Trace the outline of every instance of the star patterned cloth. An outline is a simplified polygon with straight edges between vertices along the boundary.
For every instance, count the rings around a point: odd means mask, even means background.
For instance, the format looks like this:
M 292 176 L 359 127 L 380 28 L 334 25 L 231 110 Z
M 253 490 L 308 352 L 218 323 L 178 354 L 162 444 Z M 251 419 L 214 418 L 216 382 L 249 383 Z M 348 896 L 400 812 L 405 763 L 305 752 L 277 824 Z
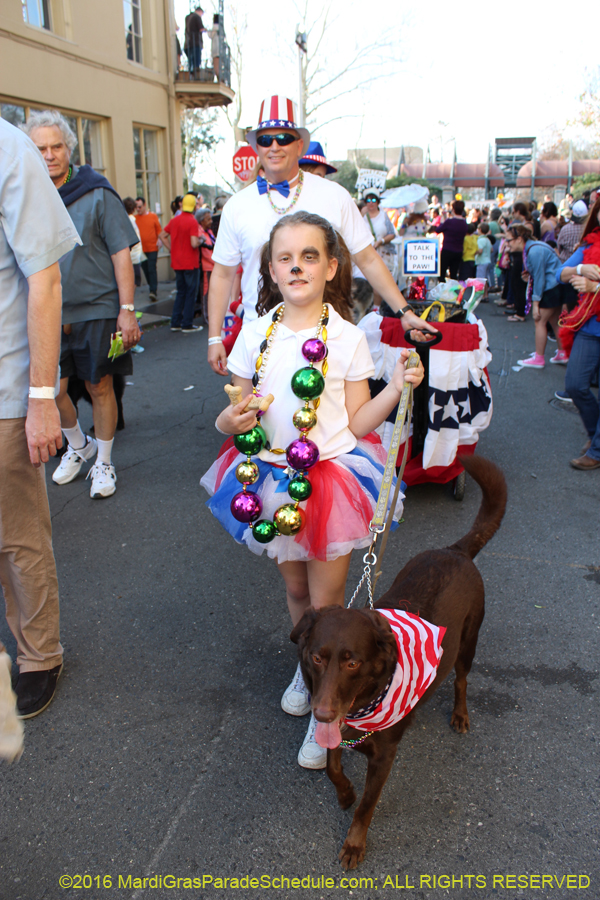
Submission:
M 476 444 L 480 433 L 489 426 L 493 410 L 492 394 L 486 369 L 492 358 L 488 345 L 486 329 L 482 322 L 473 316 L 470 324 L 446 324 L 439 327 L 444 333 L 444 340 L 430 351 L 430 361 L 428 395 L 429 423 L 423 451 L 423 469 L 449 466 L 455 461 L 458 448 Z M 374 378 L 389 381 L 401 350 L 406 345 L 400 335 L 401 328 L 395 319 L 384 319 L 376 313 L 371 313 L 360 321 L 359 326 L 366 334 L 376 371 Z

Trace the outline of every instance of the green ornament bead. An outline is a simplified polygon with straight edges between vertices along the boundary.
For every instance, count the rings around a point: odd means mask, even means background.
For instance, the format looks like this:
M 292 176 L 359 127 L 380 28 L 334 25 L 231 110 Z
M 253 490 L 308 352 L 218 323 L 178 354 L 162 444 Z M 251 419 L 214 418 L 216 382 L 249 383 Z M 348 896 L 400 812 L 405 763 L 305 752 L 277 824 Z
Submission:
M 293 425 L 299 430 L 303 432 L 307 432 L 316 426 L 317 422 L 317 416 L 315 410 L 306 407 L 302 407 L 293 414 Z
M 246 485 L 255 483 L 259 477 L 259 469 L 255 462 L 247 461 L 239 464 L 236 469 L 236 477 L 239 482 Z
M 302 475 L 296 475 L 290 482 L 288 488 L 288 493 L 293 500 L 299 502 L 307 500 L 312 495 L 312 486 L 308 478 Z
M 237 450 L 245 455 L 250 456 L 258 454 L 264 447 L 267 441 L 266 433 L 260 425 L 256 425 L 251 431 L 238 435 L 234 435 L 234 444 Z
M 253 524 L 252 531 L 253 535 L 257 542 L 264 544 L 271 542 L 277 535 L 277 529 L 274 523 L 268 520 L 260 520 Z
M 305 401 L 312 400 L 318 397 L 323 393 L 325 385 L 324 379 L 320 371 L 315 368 L 309 366 L 298 370 L 292 377 L 291 386 L 295 395 Z

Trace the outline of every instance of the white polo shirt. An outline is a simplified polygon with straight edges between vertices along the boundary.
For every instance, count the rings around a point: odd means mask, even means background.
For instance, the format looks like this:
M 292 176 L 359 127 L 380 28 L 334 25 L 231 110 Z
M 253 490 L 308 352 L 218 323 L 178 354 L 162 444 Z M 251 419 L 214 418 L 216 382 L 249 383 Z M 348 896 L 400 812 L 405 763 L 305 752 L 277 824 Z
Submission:
M 374 368 L 365 334 L 357 327 L 344 319 L 329 305 L 329 322 L 327 326 L 328 370 L 325 380 L 325 387 L 317 413 L 318 423 L 309 433 L 309 438 L 318 445 L 321 460 L 330 459 L 351 451 L 356 447 L 357 440 L 348 427 L 348 416 L 345 404 L 345 381 L 360 381 L 373 376 Z M 305 404 L 291 390 L 291 377 L 299 369 L 309 365 L 301 353 L 304 340 L 315 336 L 316 328 L 293 332 L 281 322 L 276 332 L 260 391 L 263 396 L 271 392 L 275 398 L 261 422 L 272 448 L 285 449 L 291 441 L 300 436 L 292 421 L 293 413 Z M 260 346 L 272 321 L 273 310 L 260 318 L 246 321 L 227 361 L 228 369 L 234 374 L 247 379 L 252 379 Z M 285 465 L 285 457 L 263 450 L 259 455 L 264 461 Z M 321 370 L 321 364 L 316 364 L 316 368 Z
M 245 322 L 257 318 L 256 305 L 258 294 L 260 255 L 263 246 L 267 241 L 273 227 L 285 213 L 277 214 L 272 208 L 267 194 L 259 195 L 256 183 L 245 188 L 230 198 L 223 209 L 216 242 L 213 253 L 213 261 L 226 266 L 243 266 L 243 273 L 241 285 Z M 342 235 L 352 255 L 358 253 L 374 242 L 372 234 L 347 190 L 340 185 L 304 171 L 304 181 L 299 199 L 291 212 L 305 211 L 323 216 Z M 279 209 L 287 209 L 293 201 L 296 192 L 292 189 L 287 199 L 277 191 L 269 191 L 273 202 Z

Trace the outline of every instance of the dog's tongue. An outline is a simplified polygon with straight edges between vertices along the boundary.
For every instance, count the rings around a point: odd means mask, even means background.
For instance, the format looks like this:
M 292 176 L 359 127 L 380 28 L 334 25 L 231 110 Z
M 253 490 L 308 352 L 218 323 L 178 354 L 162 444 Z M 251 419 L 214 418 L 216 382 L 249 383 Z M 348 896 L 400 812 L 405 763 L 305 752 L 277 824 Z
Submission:
M 339 724 L 337 721 L 330 723 L 324 723 L 317 721 L 315 733 L 315 741 L 323 748 L 334 749 L 338 747 L 342 739 Z

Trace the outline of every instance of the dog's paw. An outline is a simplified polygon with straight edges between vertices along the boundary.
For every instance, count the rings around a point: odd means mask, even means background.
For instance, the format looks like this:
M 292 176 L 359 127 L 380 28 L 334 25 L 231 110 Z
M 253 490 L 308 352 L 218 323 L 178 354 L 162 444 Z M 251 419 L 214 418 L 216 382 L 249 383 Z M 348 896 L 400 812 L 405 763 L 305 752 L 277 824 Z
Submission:
M 356 794 L 353 787 L 350 783 L 347 788 L 337 793 L 338 802 L 342 810 L 348 809 L 356 800 Z
M 453 712 L 450 722 L 450 726 L 458 733 L 467 733 L 470 728 L 470 722 L 468 712 L 462 713 Z
M 360 846 L 350 843 L 347 838 L 339 854 L 339 860 L 343 869 L 355 869 L 364 859 L 366 847 L 364 844 Z

